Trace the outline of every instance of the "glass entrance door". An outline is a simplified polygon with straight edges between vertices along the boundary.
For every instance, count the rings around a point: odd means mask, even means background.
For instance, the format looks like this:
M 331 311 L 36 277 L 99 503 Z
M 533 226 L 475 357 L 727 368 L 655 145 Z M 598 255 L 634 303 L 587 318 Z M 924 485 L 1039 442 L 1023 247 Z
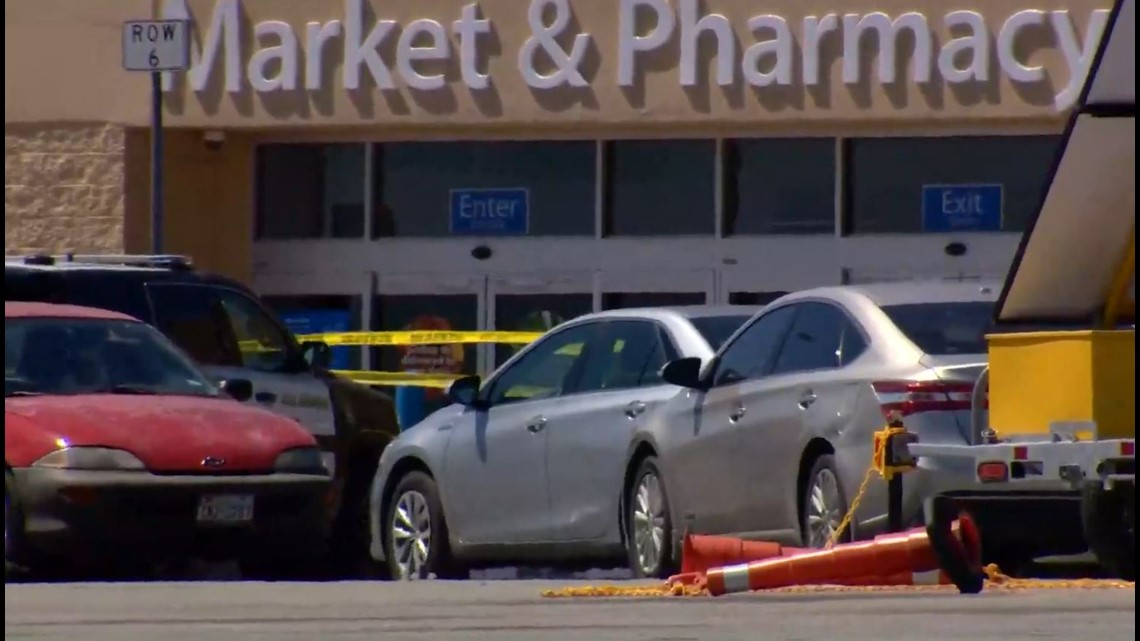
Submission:
M 486 281 L 484 277 L 471 275 L 409 274 L 392 274 L 378 276 L 376 294 L 373 299 L 370 329 L 375 331 L 430 330 L 485 330 L 486 302 Z M 475 374 L 482 370 L 478 345 L 432 345 L 420 346 L 372 348 L 371 362 L 374 370 L 453 374 Z M 442 397 L 438 390 L 429 390 L 429 397 Z
M 604 272 L 599 276 L 601 293 L 600 310 L 641 307 L 656 307 L 711 304 L 715 302 L 715 270 L 666 270 L 650 272 Z

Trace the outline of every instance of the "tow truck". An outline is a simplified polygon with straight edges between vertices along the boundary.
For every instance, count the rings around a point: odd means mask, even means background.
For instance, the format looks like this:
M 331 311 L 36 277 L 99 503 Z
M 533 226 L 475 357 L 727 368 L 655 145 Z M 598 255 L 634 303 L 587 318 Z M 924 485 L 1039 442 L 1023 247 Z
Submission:
M 993 331 L 987 336 L 990 363 L 974 387 L 972 419 L 973 440 L 971 445 L 908 444 L 909 457 L 943 486 L 981 486 L 997 492 L 1013 492 L 1044 480 L 1062 480 L 1080 494 L 1082 528 L 1091 551 L 1102 565 L 1123 578 L 1134 581 L 1135 547 L 1135 0 L 1116 0 L 1078 104 L 1069 119 L 1042 201 L 1019 245 L 996 306 Z M 952 489 L 939 494 L 952 497 Z

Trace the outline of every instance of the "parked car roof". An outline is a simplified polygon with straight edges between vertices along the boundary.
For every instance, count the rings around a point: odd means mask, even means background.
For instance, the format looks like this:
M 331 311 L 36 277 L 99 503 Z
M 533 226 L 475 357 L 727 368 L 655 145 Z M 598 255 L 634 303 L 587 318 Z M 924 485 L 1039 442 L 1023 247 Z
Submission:
M 813 288 L 793 293 L 780 298 L 779 301 L 820 296 L 831 297 L 841 299 L 853 295 L 861 296 L 880 307 L 916 303 L 986 302 L 995 302 L 1001 290 L 1001 282 L 996 280 L 950 281 L 941 280 L 916 280 Z
M 80 318 L 110 320 L 121 320 L 141 322 L 128 315 L 108 310 L 74 305 L 33 302 L 4 302 L 5 318 Z

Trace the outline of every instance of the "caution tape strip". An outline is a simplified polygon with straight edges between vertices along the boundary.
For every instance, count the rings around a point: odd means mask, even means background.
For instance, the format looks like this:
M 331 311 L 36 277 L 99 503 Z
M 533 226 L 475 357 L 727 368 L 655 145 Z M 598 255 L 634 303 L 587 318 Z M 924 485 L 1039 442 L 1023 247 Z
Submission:
M 332 373 L 358 383 L 370 385 L 421 387 L 439 389 L 444 389 L 462 375 L 407 372 L 388 372 L 345 370 L 333 370 Z
M 542 336 L 544 332 L 476 331 L 408 331 L 374 332 L 360 331 L 301 335 L 295 337 L 300 341 L 320 341 L 332 346 L 378 346 L 391 345 L 398 346 L 495 343 L 506 344 L 528 344 Z

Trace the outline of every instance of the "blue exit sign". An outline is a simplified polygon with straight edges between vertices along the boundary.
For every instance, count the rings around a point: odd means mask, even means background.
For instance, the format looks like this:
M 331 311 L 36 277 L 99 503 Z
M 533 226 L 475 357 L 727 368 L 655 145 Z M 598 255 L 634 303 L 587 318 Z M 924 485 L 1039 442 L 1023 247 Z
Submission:
M 923 185 L 922 216 L 924 232 L 996 232 L 1002 230 L 1004 196 L 1002 184 L 954 184 L 952 185 Z

